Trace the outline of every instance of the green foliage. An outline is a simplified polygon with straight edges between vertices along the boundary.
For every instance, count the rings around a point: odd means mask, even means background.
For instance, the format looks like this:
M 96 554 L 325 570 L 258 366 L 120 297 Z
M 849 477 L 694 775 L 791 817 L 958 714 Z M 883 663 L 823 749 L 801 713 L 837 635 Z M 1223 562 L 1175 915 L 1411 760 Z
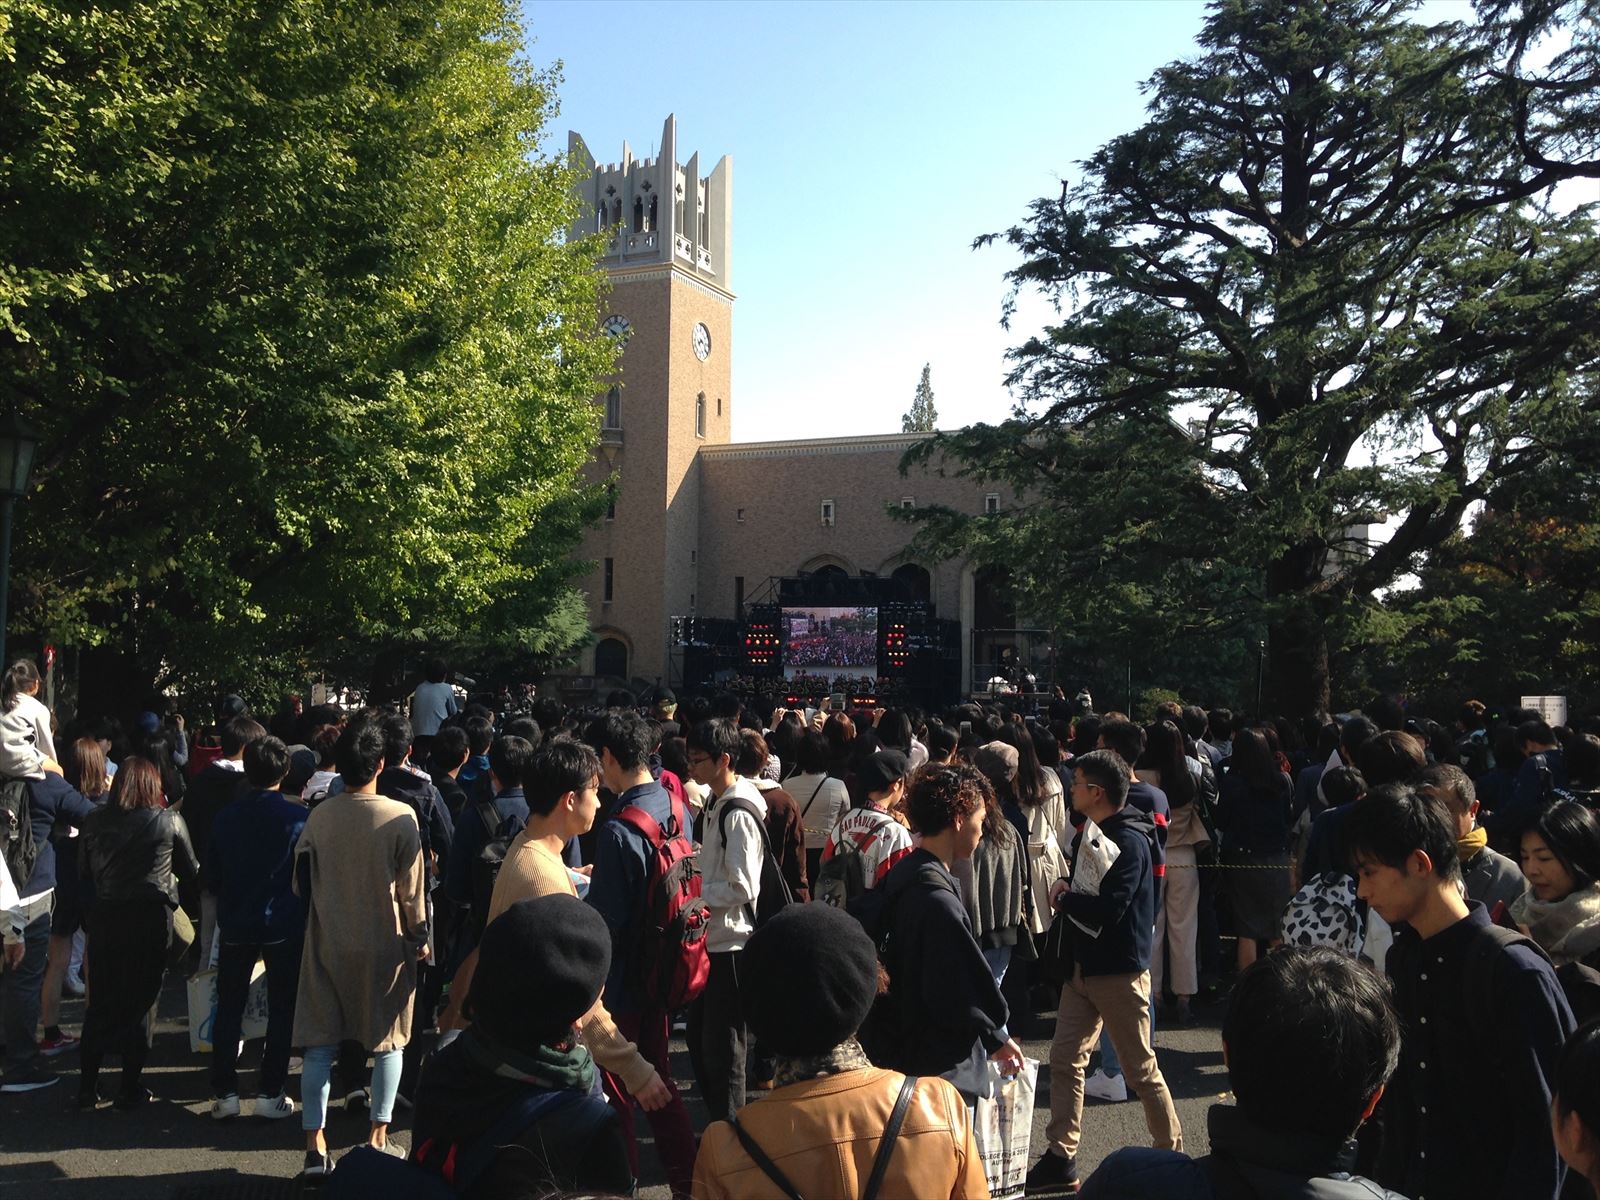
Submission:
M 1163 67 L 1149 83 L 1149 119 L 1082 163 L 1082 181 L 1033 204 L 1028 219 L 1002 235 L 1024 258 L 1009 276 L 1016 294 L 1036 290 L 1055 306 L 1056 320 L 1011 351 L 1018 410 L 1008 422 L 929 440 L 907 458 L 1026 489 L 1030 502 L 997 523 L 919 512 L 928 543 L 1007 558 L 1042 612 L 1093 641 L 1137 646 L 1149 638 L 1269 638 L 1269 705 L 1295 715 L 1329 706 L 1329 637 L 1455 531 L 1471 505 L 1548 454 L 1547 434 L 1576 422 L 1595 403 L 1591 377 L 1600 347 L 1600 249 L 1591 206 L 1561 212 L 1528 195 L 1505 93 L 1495 83 L 1484 38 L 1461 25 L 1415 25 L 1399 0 L 1221 0 L 1212 6 L 1196 57 Z M 1391 539 L 1369 551 L 1350 532 L 1392 514 L 1401 517 Z
M 911 408 L 902 418 L 902 432 L 933 432 L 937 426 L 937 415 L 931 383 L 931 364 L 925 364 L 920 379 Z
M 593 327 L 601 283 L 593 245 L 564 240 L 574 209 L 569 168 L 536 152 L 541 129 L 554 112 L 556 75 L 528 67 L 514 6 L 502 0 L 291 0 L 266 6 L 229 0 L 159 0 L 110 7 L 79 0 L 11 0 L 0 38 L 0 389 L 43 434 L 33 496 L 20 508 L 13 627 L 66 644 L 114 644 L 137 656 L 152 679 L 194 686 L 285 679 L 312 663 L 378 642 L 493 643 L 556 654 L 583 635 L 568 555 L 601 500 L 577 481 L 598 424 L 591 400 L 615 350 Z

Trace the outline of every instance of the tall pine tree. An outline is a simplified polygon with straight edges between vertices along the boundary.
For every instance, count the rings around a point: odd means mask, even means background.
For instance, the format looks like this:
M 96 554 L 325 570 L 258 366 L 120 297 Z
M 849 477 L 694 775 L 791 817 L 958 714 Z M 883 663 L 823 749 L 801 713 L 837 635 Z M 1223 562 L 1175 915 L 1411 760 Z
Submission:
M 912 406 L 902 419 L 902 432 L 932 432 L 936 429 L 937 415 L 931 383 L 931 364 L 925 364 L 917 388 Z
M 1027 221 L 1001 235 L 1024 259 L 1010 275 L 1015 291 L 1040 291 L 1060 317 L 1011 351 L 1021 416 L 923 443 L 910 462 L 947 458 L 963 473 L 1008 481 L 1034 498 L 997 521 L 925 509 L 923 543 L 1012 566 L 1025 606 L 1091 642 L 1122 646 L 1268 631 L 1268 704 L 1295 715 L 1328 708 L 1329 658 L 1349 615 L 1457 530 L 1469 506 L 1549 453 L 1549 440 L 1593 418 L 1600 344 L 1600 244 L 1591 207 L 1553 208 L 1546 193 L 1528 194 L 1513 95 L 1495 81 L 1494 50 L 1473 26 L 1415 24 L 1404 0 L 1217 0 L 1206 19 L 1197 56 L 1165 66 L 1150 82 L 1147 121 L 1104 145 L 1083 165 L 1081 181 L 1034 203 Z M 1353 531 L 1394 516 L 1392 537 L 1369 547 Z

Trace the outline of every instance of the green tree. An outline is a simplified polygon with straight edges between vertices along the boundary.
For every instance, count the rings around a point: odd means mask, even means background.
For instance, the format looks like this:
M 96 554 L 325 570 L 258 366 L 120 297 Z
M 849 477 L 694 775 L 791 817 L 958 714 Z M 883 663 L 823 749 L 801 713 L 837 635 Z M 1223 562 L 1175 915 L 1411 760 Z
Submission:
M 584 634 L 569 555 L 600 498 L 578 481 L 599 421 L 591 400 L 615 350 L 594 328 L 601 284 L 592 243 L 564 238 L 575 212 L 569 167 L 537 152 L 558 77 L 530 67 L 509 0 L 289 0 L 264 7 L 227 0 L 159 0 L 110 7 L 81 0 L 11 0 L 0 20 L 0 393 L 43 433 L 34 491 L 20 512 L 12 628 L 66 645 L 101 646 L 144 682 L 265 687 L 360 646 L 427 641 L 559 653 Z
M 931 364 L 924 365 L 911 408 L 902 418 L 902 432 L 932 432 L 936 429 L 937 415 L 931 383 Z
M 1587 710 L 1600 696 L 1596 665 L 1600 660 L 1600 475 L 1591 445 L 1577 439 L 1571 453 L 1557 453 L 1492 496 L 1466 527 L 1444 541 L 1419 570 L 1416 586 L 1390 595 L 1357 628 L 1365 670 L 1376 686 L 1424 698 L 1432 712 L 1447 712 L 1469 696 L 1509 707 L 1525 694 L 1568 694 L 1574 712 Z
M 929 441 L 908 457 L 1026 488 L 1032 501 L 996 523 L 922 511 L 926 538 L 1013 563 L 1039 603 L 1089 638 L 1268 636 L 1268 704 L 1295 715 L 1328 707 L 1330 646 L 1349 617 L 1456 531 L 1469 507 L 1547 453 L 1539 431 L 1563 427 L 1593 406 L 1600 251 L 1589 206 L 1562 212 L 1526 192 L 1520 153 L 1485 38 L 1471 27 L 1413 24 L 1401 0 L 1222 0 L 1211 7 L 1196 57 L 1166 66 L 1149 82 L 1149 119 L 1082 163 L 1082 181 L 1033 204 L 1029 218 L 1003 235 L 1024 260 L 1009 276 L 1016 293 L 1038 289 L 1060 317 L 1012 351 L 1019 408 L 1012 420 Z M 1390 514 L 1400 518 L 1388 542 L 1366 547 L 1351 532 Z

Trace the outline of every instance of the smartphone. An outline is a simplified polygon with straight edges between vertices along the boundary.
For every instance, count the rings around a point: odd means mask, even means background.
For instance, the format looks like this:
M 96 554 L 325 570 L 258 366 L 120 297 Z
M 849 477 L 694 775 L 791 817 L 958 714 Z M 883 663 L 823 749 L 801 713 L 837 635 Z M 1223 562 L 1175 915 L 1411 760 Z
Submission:
M 962 721 L 959 727 L 959 731 L 962 736 L 969 736 L 972 732 L 972 723 L 969 721 Z
M 830 706 L 836 710 L 842 710 L 845 704 L 845 695 L 842 693 L 834 693 L 829 696 Z

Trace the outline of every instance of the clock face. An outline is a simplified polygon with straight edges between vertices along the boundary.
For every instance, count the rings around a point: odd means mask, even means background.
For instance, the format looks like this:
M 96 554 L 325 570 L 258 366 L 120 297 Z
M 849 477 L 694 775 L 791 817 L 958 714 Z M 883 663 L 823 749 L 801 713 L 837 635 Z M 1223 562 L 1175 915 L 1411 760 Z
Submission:
M 709 331 L 704 323 L 696 323 L 693 332 L 693 345 L 696 356 L 699 360 L 704 361 L 708 358 L 711 350 L 711 340 Z
M 630 335 L 632 331 L 631 323 L 621 315 L 613 314 L 605 319 L 602 326 L 604 332 L 615 338 L 624 339 Z

